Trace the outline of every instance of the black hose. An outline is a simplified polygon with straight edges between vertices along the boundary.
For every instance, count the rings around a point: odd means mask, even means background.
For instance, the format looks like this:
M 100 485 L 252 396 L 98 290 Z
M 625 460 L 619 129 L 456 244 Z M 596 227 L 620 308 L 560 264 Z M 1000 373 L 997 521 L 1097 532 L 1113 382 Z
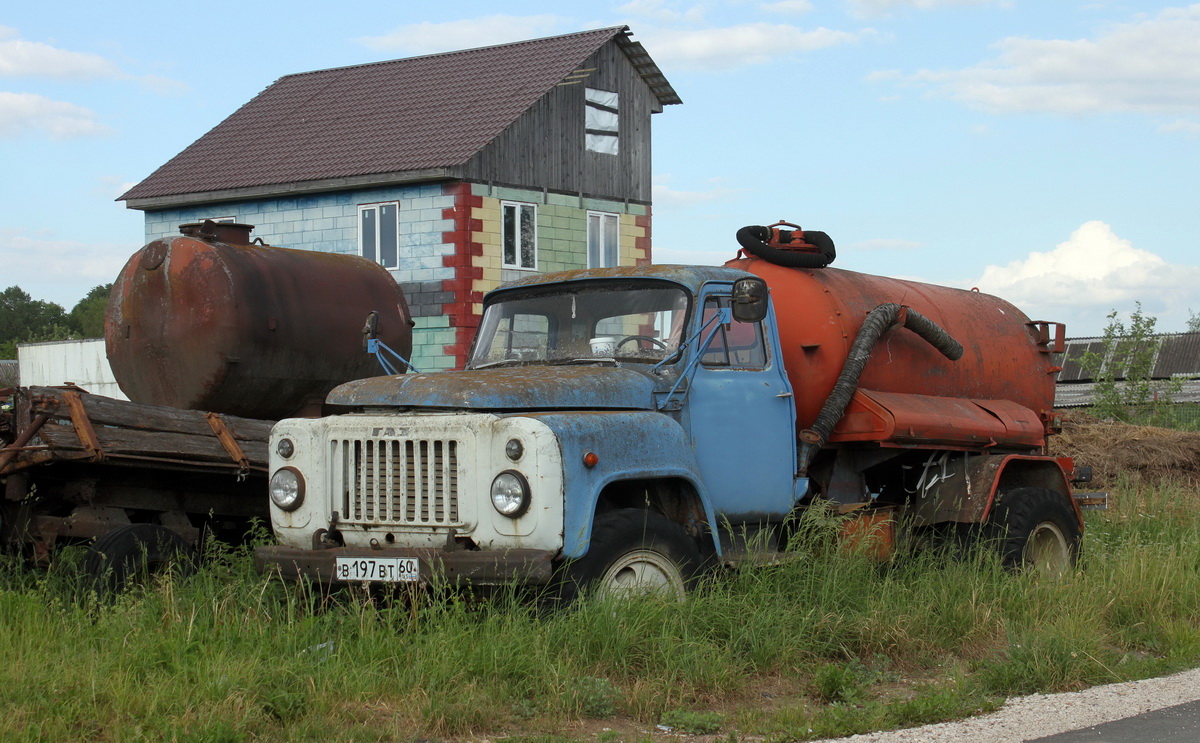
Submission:
M 795 251 L 782 249 L 770 246 L 765 242 L 771 238 L 771 229 L 764 226 L 746 226 L 736 232 L 736 239 L 745 250 L 755 256 L 777 265 L 799 268 L 822 268 L 828 265 L 834 260 L 836 253 L 833 241 L 825 232 L 815 231 L 803 231 L 804 240 L 819 249 L 817 253 Z
M 893 303 L 887 303 L 878 306 L 868 314 L 853 343 L 835 385 L 812 426 L 800 433 L 799 475 L 805 476 L 813 458 L 826 441 L 833 428 L 842 417 L 858 385 L 859 380 L 877 342 L 884 333 L 898 323 L 902 311 L 904 311 L 904 326 L 915 333 L 953 362 L 963 355 L 963 347 L 942 328 L 915 310 Z

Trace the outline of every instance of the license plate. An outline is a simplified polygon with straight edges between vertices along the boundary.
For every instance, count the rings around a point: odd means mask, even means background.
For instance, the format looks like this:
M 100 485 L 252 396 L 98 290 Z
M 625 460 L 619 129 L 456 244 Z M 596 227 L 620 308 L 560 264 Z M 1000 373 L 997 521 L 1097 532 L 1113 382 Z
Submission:
M 411 557 L 335 557 L 335 578 L 342 581 L 413 582 L 419 581 L 419 559 Z

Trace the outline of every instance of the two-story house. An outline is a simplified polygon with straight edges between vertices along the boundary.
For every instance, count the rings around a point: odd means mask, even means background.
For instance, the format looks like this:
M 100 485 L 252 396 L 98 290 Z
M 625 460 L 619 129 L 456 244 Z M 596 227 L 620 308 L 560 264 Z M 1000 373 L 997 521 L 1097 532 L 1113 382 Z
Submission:
M 639 42 L 631 40 L 628 27 L 614 27 L 497 46 L 289 75 L 274 83 L 118 199 L 145 213 L 147 241 L 176 233 L 178 225 L 208 218 L 256 225 L 255 235 L 272 245 L 367 256 L 387 267 L 404 287 L 415 321 L 413 363 L 423 371 L 462 366 L 480 313 L 482 293 L 524 273 L 650 262 L 651 220 L 651 115 L 681 100 Z

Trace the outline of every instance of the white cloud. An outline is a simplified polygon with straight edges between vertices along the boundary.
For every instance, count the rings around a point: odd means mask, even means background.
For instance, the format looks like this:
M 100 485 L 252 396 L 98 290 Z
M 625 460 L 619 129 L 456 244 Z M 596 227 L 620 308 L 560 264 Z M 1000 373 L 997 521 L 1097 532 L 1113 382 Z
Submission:
M 899 239 L 880 238 L 861 241 L 840 247 L 839 250 L 844 253 L 848 252 L 895 251 L 903 251 L 916 250 L 924 247 L 925 243 Z
M 1098 333 L 1108 312 L 1114 309 L 1132 309 L 1135 301 L 1142 301 L 1149 314 L 1160 316 L 1160 328 L 1169 329 L 1180 318 L 1185 318 L 1188 301 L 1195 303 L 1196 286 L 1200 284 L 1200 266 L 1171 265 L 1155 253 L 1134 247 L 1130 241 L 1117 236 L 1109 225 L 1101 221 L 1090 221 L 1082 225 L 1064 242 L 1047 252 L 1032 252 L 1024 259 L 1001 266 L 988 266 L 976 284 L 982 291 L 1002 297 L 1018 306 L 1033 318 L 1067 322 L 1072 335 Z
M 15 29 L 3 27 L 4 34 L 0 36 L 0 77 L 46 77 L 71 80 L 118 79 L 126 76 L 117 65 L 99 55 L 63 50 L 38 42 L 32 42 L 13 37 L 17 35 Z
M 60 49 L 44 43 L 20 39 L 17 30 L 11 27 L 0 26 L 0 77 L 23 78 L 47 78 L 72 82 L 88 82 L 98 80 L 136 81 L 156 93 L 163 95 L 178 95 L 189 90 L 185 84 L 166 78 L 152 75 L 137 77 L 126 72 L 113 62 L 99 55 Z
M 53 100 L 36 94 L 0 92 L 0 139 L 11 139 L 30 134 L 43 134 L 52 139 L 59 140 L 90 136 L 105 136 L 112 133 L 108 127 L 100 123 L 93 111 L 67 102 Z
M 1159 127 L 1159 130 L 1165 133 L 1183 133 L 1189 135 L 1200 135 L 1200 122 L 1181 119 L 1179 119 L 1163 125 Z
M 740 197 L 743 191 L 735 189 L 715 188 L 699 191 L 680 191 L 669 188 L 665 183 L 666 176 L 656 176 L 652 185 L 652 196 L 656 211 L 660 212 L 668 210 L 682 210 L 693 206 L 720 201 L 729 201 Z
M 0 264 L 5 266 L 4 287 L 17 285 L 35 298 L 58 303 L 69 309 L 94 286 L 112 282 L 135 249 L 126 244 L 108 243 L 87 243 L 58 239 L 48 232 L 31 233 L 22 229 L 0 228 Z
M 820 28 L 806 30 L 787 24 L 751 23 L 722 28 L 678 29 L 679 24 L 702 23 L 704 6 L 699 5 L 680 10 L 665 0 L 634 0 L 618 8 L 620 12 L 649 19 L 662 25 L 637 29 L 637 38 L 644 42 L 658 64 L 675 68 L 724 69 L 762 63 L 802 51 L 810 51 L 859 41 L 877 35 L 873 28 L 850 32 Z M 425 22 L 403 26 L 383 35 L 358 38 L 356 42 L 373 50 L 406 54 L 429 54 L 506 43 L 575 30 L 569 19 L 552 15 L 522 16 L 494 15 L 479 18 L 439 23 Z M 785 0 L 771 5 L 797 12 L 808 0 Z M 780 44 L 779 39 L 787 39 L 787 44 Z
M 674 9 L 677 4 L 663 0 L 633 0 L 617 8 L 616 12 L 662 23 L 678 23 L 683 22 L 698 23 L 703 21 L 705 7 L 701 5 L 695 5 L 682 10 Z
M 858 17 L 868 18 L 889 16 L 893 11 L 901 11 L 911 9 L 926 11 L 955 6 L 972 6 L 995 5 L 1006 8 L 1010 3 L 1005 0 L 845 0 L 852 14 Z
M 483 17 L 438 23 L 426 22 L 402 26 L 381 36 L 362 37 L 354 41 L 373 50 L 409 54 L 428 54 L 495 45 L 561 33 L 567 24 L 563 18 L 551 15 L 523 16 L 494 15 Z
M 1200 43 L 1200 3 L 1186 8 L 1167 9 L 1154 16 L 1108 27 L 1091 39 L 1064 40 L 1009 37 L 997 43 L 998 57 L 963 70 L 922 70 L 905 80 L 930 87 L 933 92 L 994 113 L 1034 111 L 1073 114 L 1104 112 L 1189 113 L 1200 111 Z
M 759 6 L 761 10 L 766 12 L 797 15 L 807 13 L 813 11 L 813 4 L 808 0 L 778 0 L 780 1 L 763 3 Z
M 652 262 L 657 265 L 670 264 L 719 266 L 736 257 L 736 245 L 732 248 L 721 250 L 703 250 L 690 247 L 686 248 L 678 248 L 659 245 L 655 245 L 652 249 Z
M 787 24 L 751 23 L 729 27 L 692 30 L 647 30 L 643 35 L 646 46 L 658 64 L 665 69 L 728 69 L 768 62 L 775 58 L 792 56 L 795 52 L 810 51 L 857 42 L 876 33 L 871 29 L 864 29 L 857 32 L 838 31 L 825 28 L 806 30 Z

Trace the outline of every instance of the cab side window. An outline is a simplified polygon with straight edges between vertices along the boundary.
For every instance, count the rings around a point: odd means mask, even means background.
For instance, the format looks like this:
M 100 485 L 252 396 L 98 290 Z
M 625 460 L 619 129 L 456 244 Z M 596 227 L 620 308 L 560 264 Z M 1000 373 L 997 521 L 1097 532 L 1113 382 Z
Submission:
M 733 321 L 727 326 L 718 325 L 716 333 L 700 361 L 705 367 L 723 367 L 741 369 L 763 369 L 768 365 L 761 323 L 744 323 Z M 716 314 L 718 308 L 729 306 L 730 301 L 728 297 L 709 297 L 705 302 L 702 321 L 706 323 Z M 710 325 L 701 336 L 705 338 L 712 329 Z

